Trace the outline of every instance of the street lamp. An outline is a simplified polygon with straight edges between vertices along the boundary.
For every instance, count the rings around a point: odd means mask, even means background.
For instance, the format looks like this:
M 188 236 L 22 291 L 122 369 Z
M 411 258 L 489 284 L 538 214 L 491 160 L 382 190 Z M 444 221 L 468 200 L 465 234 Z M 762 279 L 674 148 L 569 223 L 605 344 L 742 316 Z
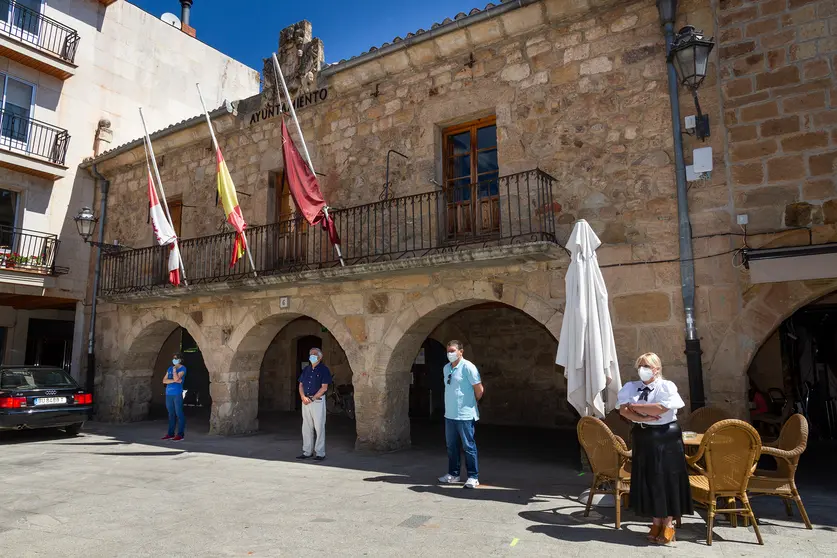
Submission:
M 75 221 L 79 234 L 86 243 L 94 247 L 99 248 L 108 253 L 117 253 L 125 249 L 130 249 L 129 247 L 117 244 L 118 243 L 110 244 L 90 240 L 93 234 L 95 227 L 99 220 L 94 214 L 90 207 L 83 207 L 73 219 Z
M 710 134 L 708 115 L 702 114 L 697 94 L 697 90 L 705 79 L 708 65 L 708 57 L 715 44 L 713 39 L 705 39 L 702 31 L 696 30 L 694 26 L 688 25 L 680 29 L 670 46 L 667 60 L 674 66 L 681 84 L 691 91 L 694 99 L 697 115 L 695 126 L 695 136 L 703 142 Z
M 74 219 L 79 234 L 85 242 L 88 242 L 92 235 L 96 224 L 98 220 L 89 207 L 83 207 Z

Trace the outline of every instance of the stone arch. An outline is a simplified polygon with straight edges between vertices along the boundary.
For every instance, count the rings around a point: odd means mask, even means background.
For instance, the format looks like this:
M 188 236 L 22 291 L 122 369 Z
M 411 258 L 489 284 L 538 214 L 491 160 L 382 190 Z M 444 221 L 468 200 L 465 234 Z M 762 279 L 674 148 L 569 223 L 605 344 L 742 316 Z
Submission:
M 190 316 L 174 308 L 152 309 L 141 315 L 131 327 L 127 336 L 120 344 L 126 349 L 120 353 L 113 368 L 103 375 L 100 383 L 98 401 L 98 414 L 101 419 L 113 422 L 130 422 L 143 420 L 147 417 L 151 398 L 151 385 L 155 362 L 164 343 L 177 327 L 185 328 L 195 340 L 199 347 L 209 346 L 201 328 Z M 206 364 L 211 376 L 213 371 L 213 364 L 207 359 Z
M 231 350 L 228 372 L 218 388 L 219 405 L 213 405 L 213 426 L 217 423 L 219 432 L 234 434 L 258 431 L 258 399 L 259 377 L 265 352 L 278 333 L 293 320 L 304 316 L 317 321 L 330 332 L 345 353 L 350 367 L 354 373 L 361 361 L 360 350 L 344 322 L 326 305 L 317 301 L 291 298 L 287 307 L 282 308 L 279 300 L 270 301 L 247 313 L 233 330 L 227 344 Z M 213 402 L 217 394 L 213 391 Z
M 456 312 L 485 303 L 498 302 L 523 313 L 542 325 L 558 341 L 564 308 L 555 300 L 546 300 L 517 286 L 496 282 L 477 281 L 443 286 L 417 299 L 402 310 L 384 335 L 375 359 L 375 367 L 368 378 L 364 378 L 369 386 L 357 381 L 355 391 L 358 409 L 358 447 L 381 450 L 391 450 L 407 447 L 410 443 L 408 410 L 409 402 L 409 373 L 411 365 L 423 342 L 437 326 Z M 363 408 L 376 409 L 375 413 L 360 413 Z
M 837 279 L 826 279 L 753 285 L 743 293 L 745 305 L 728 327 L 718 348 L 712 358 L 708 373 L 704 378 L 706 384 L 707 404 L 726 408 L 742 417 L 747 417 L 748 401 L 747 372 L 759 348 L 788 317 L 801 308 L 837 290 Z

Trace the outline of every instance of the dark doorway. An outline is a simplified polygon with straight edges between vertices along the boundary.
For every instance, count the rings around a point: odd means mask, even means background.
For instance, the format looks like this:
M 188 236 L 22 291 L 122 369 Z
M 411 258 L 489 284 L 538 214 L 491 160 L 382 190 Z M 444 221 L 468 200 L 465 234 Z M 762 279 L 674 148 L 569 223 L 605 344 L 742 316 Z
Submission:
M 57 320 L 29 319 L 25 364 L 40 366 L 55 366 L 69 369 L 71 365 L 74 323 L 71 321 Z
M 186 329 L 181 328 L 181 351 L 183 358 L 183 365 L 188 369 L 184 385 L 186 392 L 184 399 L 184 405 L 187 416 L 191 416 L 208 422 L 211 413 L 212 401 L 210 393 L 210 378 L 200 350 L 196 342 Z
M 322 348 L 322 338 L 310 335 L 299 338 L 297 342 L 296 360 L 294 364 L 294 382 L 292 383 L 296 410 L 301 412 L 302 403 L 298 393 L 298 383 L 297 379 L 303 368 L 309 364 L 309 355 L 312 348 Z
M 423 344 L 411 368 L 410 407 L 409 414 L 410 418 L 441 420 L 444 415 L 444 391 L 443 368 L 447 362 L 445 347 L 439 342 L 429 337 Z

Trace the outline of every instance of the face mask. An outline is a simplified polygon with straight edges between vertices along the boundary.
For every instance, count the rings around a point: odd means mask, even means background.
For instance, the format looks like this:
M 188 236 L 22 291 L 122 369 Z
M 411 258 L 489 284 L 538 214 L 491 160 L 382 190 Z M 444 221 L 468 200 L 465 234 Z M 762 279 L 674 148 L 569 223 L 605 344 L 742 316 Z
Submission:
M 314 355 L 310 355 L 309 358 L 309 360 L 311 364 L 315 364 L 317 363 L 319 359 L 318 356 Z
M 457 352 L 448 352 L 447 355 L 449 362 L 453 363 L 457 361 L 459 357 Z
M 172 362 L 173 365 L 178 365 L 180 362 L 180 360 L 178 359 L 173 359 Z
M 639 368 L 638 372 L 640 379 L 644 382 L 648 382 L 654 378 L 654 374 L 653 370 L 645 366 Z

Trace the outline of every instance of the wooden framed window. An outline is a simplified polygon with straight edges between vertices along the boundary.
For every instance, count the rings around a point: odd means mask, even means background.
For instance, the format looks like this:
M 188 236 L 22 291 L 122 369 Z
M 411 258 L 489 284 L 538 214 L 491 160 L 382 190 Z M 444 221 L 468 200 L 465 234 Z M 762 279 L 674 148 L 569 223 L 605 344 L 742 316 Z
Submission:
M 183 203 L 181 198 L 175 198 L 167 201 L 173 229 L 179 240 L 181 237 L 181 232 Z
M 448 238 L 489 235 L 499 232 L 499 169 L 497 149 L 496 116 L 491 116 L 448 128 L 443 131 L 444 181 L 448 210 Z

